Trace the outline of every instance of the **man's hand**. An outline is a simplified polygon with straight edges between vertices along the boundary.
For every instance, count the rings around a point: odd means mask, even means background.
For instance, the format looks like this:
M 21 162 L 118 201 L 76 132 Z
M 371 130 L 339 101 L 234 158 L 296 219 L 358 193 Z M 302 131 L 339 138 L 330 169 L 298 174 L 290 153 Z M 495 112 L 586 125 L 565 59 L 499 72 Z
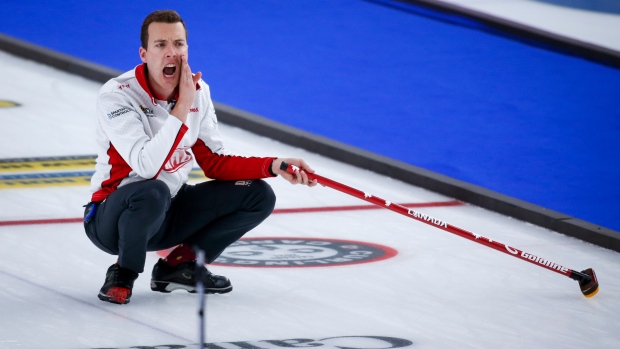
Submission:
M 307 174 L 308 173 L 314 173 L 315 171 L 301 159 L 288 158 L 282 159 L 277 157 L 272 163 L 271 169 L 273 173 L 280 175 L 286 180 L 292 184 L 299 184 L 306 185 L 310 187 L 313 187 L 317 185 L 317 179 L 310 181 Z M 287 162 L 287 163 L 298 167 L 294 174 L 284 171 L 280 169 L 282 162 Z
M 179 92 L 179 98 L 174 108 L 171 113 L 173 115 L 183 122 L 185 122 L 190 109 L 194 101 L 196 90 L 196 85 L 201 78 L 202 72 L 197 72 L 194 76 L 192 73 L 187 61 L 187 56 L 183 55 L 181 58 L 181 68 L 178 86 Z

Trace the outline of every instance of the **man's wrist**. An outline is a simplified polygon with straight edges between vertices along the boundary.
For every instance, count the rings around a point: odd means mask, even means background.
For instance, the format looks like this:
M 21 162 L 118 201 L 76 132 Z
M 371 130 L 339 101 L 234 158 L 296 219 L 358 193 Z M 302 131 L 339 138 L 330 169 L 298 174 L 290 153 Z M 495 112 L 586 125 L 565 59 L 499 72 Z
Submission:
M 269 167 L 268 165 L 268 170 L 269 174 L 275 177 L 276 176 L 278 175 L 273 171 L 273 166 L 276 159 L 277 161 L 277 158 L 274 158 L 270 163 Z
M 183 122 L 185 122 L 188 114 L 189 114 L 189 108 L 186 108 L 178 103 L 173 107 L 173 108 L 170 113 L 172 115 Z

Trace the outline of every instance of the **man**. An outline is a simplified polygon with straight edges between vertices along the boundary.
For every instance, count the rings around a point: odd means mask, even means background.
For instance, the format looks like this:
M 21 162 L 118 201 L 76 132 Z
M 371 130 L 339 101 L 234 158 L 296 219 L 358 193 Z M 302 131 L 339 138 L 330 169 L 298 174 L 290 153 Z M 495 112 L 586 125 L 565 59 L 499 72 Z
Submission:
M 283 159 L 272 157 L 245 157 L 228 155 L 219 133 L 216 117 L 208 86 L 201 78 L 201 73 L 192 74 L 188 61 L 187 31 L 184 22 L 176 12 L 167 10 L 153 12 L 145 18 L 141 30 L 141 45 L 139 52 L 143 64 L 107 82 L 100 90 L 97 102 L 97 144 L 99 148 L 95 173 L 91 181 L 92 197 L 85 211 L 85 228 L 87 236 L 101 250 L 118 256 L 118 262 L 109 267 L 104 284 L 98 295 L 100 300 L 121 304 L 128 303 L 132 294 L 133 283 L 144 268 L 147 252 L 175 247 L 166 258 L 159 260 L 152 270 L 151 290 L 165 292 L 180 289 L 196 292 L 196 259 L 194 248 L 204 250 L 207 263 L 213 262 L 225 248 L 262 222 L 273 211 L 275 196 L 270 186 L 261 179 L 279 175 L 291 183 L 315 186 L 317 181 L 309 181 L 305 171 L 314 172 L 302 159 Z M 233 289 L 227 278 L 206 271 L 203 281 L 206 293 L 226 293 Z M 215 180 L 193 185 L 186 184 L 195 159 L 207 177 Z M 283 160 L 300 168 L 294 175 L 279 169 Z

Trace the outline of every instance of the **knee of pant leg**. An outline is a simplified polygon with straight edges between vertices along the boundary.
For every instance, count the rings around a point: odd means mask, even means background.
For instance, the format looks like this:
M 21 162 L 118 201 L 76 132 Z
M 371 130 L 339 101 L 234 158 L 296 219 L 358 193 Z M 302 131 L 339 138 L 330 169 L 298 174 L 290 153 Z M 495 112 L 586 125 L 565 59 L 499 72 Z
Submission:
M 170 195 L 170 191 L 168 187 L 163 181 L 159 180 L 152 180 L 148 181 L 150 182 L 149 190 L 147 191 L 148 195 L 152 196 L 154 198 L 152 199 L 165 200 L 170 199 L 171 193 Z
M 167 210 L 170 205 L 171 199 L 171 195 L 170 190 L 166 184 L 162 181 L 158 180 L 152 180 L 153 184 L 146 193 L 154 205 L 162 210 Z
M 141 190 L 135 192 L 129 200 L 129 209 L 140 207 L 146 205 L 152 210 L 165 210 L 169 207 L 171 199 L 170 191 L 167 185 L 163 182 L 159 180 L 148 180 L 143 183 Z
M 275 193 L 270 185 L 266 182 L 262 180 L 258 180 L 260 181 L 256 181 L 257 190 L 259 191 L 259 195 L 260 201 L 259 205 L 260 205 L 263 211 L 267 213 L 267 215 L 271 214 L 275 206 L 276 201 L 276 197 Z

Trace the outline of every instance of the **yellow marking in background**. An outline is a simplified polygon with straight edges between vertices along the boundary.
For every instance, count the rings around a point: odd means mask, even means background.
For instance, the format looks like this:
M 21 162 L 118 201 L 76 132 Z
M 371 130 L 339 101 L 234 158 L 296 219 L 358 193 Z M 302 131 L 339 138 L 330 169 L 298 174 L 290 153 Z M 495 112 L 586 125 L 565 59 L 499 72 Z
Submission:
M 190 181 L 200 181 L 211 180 L 207 177 L 206 177 L 201 169 L 194 169 L 189 173 L 188 177 Z
M 39 188 L 44 187 L 78 186 L 83 186 L 90 185 L 90 176 L 71 176 L 69 177 L 47 178 L 10 179 L 6 179 L 0 180 L 0 190 L 7 189 Z
M 15 172 L 44 171 L 77 170 L 94 170 L 95 166 L 95 157 L 75 159 L 61 159 L 39 160 L 9 161 L 4 161 L 0 160 L 0 173 Z
M 33 178 L 7 179 L 2 179 L 0 176 L 0 190 L 7 189 L 41 188 L 46 187 L 84 186 L 89 186 L 90 184 L 91 175 L 75 175 L 67 174 L 67 176 L 62 176 L 51 178 L 36 178 L 36 174 L 32 174 Z M 201 170 L 192 170 L 189 175 L 189 180 L 193 182 L 200 182 L 208 180 Z
M 19 106 L 19 104 L 11 101 L 4 100 L 0 100 L 0 108 L 4 108 L 13 107 Z

